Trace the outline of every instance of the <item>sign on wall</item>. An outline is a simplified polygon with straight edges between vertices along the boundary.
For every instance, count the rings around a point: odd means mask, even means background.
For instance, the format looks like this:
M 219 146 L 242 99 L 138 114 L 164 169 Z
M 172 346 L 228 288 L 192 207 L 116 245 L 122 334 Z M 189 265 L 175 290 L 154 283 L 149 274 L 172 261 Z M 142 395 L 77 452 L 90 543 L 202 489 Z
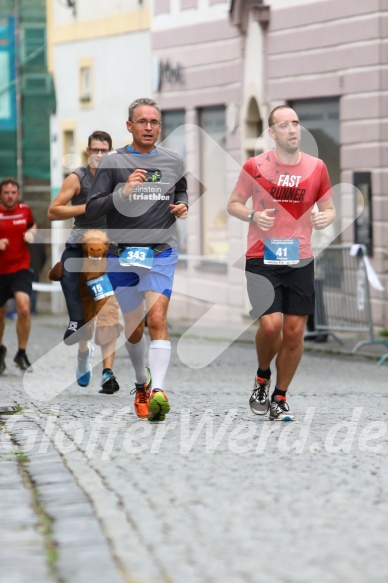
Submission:
M 14 17 L 0 17 L 0 130 L 16 130 L 16 98 L 15 75 L 15 26 Z

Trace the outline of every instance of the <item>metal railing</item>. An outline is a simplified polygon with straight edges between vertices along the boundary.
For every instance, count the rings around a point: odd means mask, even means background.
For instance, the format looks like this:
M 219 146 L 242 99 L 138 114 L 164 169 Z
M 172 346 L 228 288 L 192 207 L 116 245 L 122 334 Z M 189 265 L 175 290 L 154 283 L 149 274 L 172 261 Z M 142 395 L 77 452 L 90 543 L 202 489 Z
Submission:
M 316 299 L 316 311 L 315 315 L 317 331 L 333 335 L 336 340 L 341 343 L 335 332 L 351 332 L 368 334 L 368 339 L 358 342 L 351 351 L 355 353 L 362 346 L 369 344 L 382 344 L 388 347 L 388 341 L 374 338 L 370 293 L 370 288 L 365 257 L 365 249 L 360 245 L 356 256 L 350 253 L 352 246 L 348 245 L 332 245 L 324 249 L 315 249 L 315 277 Z

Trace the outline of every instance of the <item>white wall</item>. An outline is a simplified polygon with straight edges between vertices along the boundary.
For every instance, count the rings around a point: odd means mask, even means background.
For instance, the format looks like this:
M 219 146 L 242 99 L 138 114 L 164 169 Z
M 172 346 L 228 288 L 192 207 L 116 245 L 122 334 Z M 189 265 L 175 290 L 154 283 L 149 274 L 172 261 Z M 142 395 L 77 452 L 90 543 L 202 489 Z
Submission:
M 75 153 L 80 156 L 84 150 L 88 136 L 95 130 L 104 130 L 112 135 L 114 147 L 122 147 L 130 138 L 125 125 L 129 103 L 139 97 L 151 95 L 151 47 L 149 25 L 150 19 L 149 2 L 146 0 L 140 3 L 136 0 L 76 0 L 76 13 L 64 3 L 53 0 L 47 0 L 49 55 L 55 86 L 57 107 L 51 123 L 52 131 L 52 187 L 54 195 L 61 183 L 63 174 L 60 170 L 62 159 L 62 133 L 64 126 L 73 126 L 75 131 Z M 79 73 L 81 59 L 92 62 L 92 101 L 86 105 L 80 102 Z
M 83 142 L 92 131 L 99 129 L 106 131 L 112 135 L 115 146 L 120 147 L 128 140 L 128 134 L 125 124 L 129 102 L 139 97 L 151 95 L 151 54 L 149 33 L 138 32 L 129 34 L 56 46 L 54 50 L 55 71 L 54 75 L 57 99 L 57 117 L 59 121 L 75 120 L 77 125 L 77 141 Z M 81 108 L 79 100 L 79 62 L 80 58 L 92 58 L 93 66 L 93 80 L 92 84 L 93 106 L 89 108 Z
M 141 4 L 135 0 L 76 0 L 76 12 L 56 0 L 47 0 L 49 60 L 56 90 L 56 110 L 51 119 L 51 182 L 52 196 L 56 195 L 62 183 L 64 172 L 69 171 L 63 164 L 63 131 L 65 127 L 74 128 L 75 137 L 73 167 L 80 166 L 88 137 L 94 130 L 102 130 L 111 134 L 114 147 L 121 147 L 131 140 L 125 125 L 129 103 L 138 97 L 151 96 L 151 47 L 149 27 L 150 16 L 148 0 L 144 0 Z M 80 102 L 79 72 L 81 59 L 92 63 L 92 101 L 87 105 Z M 62 227 L 71 227 L 71 222 L 53 221 L 53 260 L 57 261 L 64 246 L 60 241 Z M 64 305 L 62 298 L 53 297 L 52 308 L 54 312 L 63 311 Z
M 186 25 L 194 25 L 203 22 L 207 22 L 216 21 L 222 19 L 228 19 L 229 7 L 229 1 L 219 2 L 215 4 L 211 4 L 206 0 L 198 0 L 197 8 L 181 10 L 181 0 L 170 0 L 170 12 L 166 13 L 153 14 L 152 23 L 152 28 L 153 32 L 160 30 L 178 27 L 183 27 Z

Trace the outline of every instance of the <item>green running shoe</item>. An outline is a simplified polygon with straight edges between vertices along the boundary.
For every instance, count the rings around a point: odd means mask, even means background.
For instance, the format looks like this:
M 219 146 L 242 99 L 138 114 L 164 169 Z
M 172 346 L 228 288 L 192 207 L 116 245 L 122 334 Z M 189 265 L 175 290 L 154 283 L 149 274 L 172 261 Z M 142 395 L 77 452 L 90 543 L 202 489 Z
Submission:
M 154 423 L 161 422 L 165 421 L 166 414 L 170 411 L 170 405 L 167 397 L 165 393 L 161 390 L 157 391 L 153 390 L 151 394 L 150 400 L 148 404 L 148 420 Z

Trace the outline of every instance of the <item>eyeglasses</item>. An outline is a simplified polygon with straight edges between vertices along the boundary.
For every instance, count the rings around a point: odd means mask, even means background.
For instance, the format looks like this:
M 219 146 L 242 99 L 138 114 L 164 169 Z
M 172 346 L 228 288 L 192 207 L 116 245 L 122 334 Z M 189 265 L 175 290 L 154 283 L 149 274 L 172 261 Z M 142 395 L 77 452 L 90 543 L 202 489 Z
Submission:
M 150 120 L 150 121 L 143 119 L 139 119 L 141 120 L 129 120 L 133 123 L 137 124 L 139 127 L 144 128 L 145 128 L 150 124 L 153 129 L 154 129 L 160 126 L 161 124 L 162 123 L 158 120 Z
M 103 154 L 107 154 L 110 150 L 109 149 L 97 148 L 89 148 L 89 151 L 93 154 L 97 155 L 99 153 Z

